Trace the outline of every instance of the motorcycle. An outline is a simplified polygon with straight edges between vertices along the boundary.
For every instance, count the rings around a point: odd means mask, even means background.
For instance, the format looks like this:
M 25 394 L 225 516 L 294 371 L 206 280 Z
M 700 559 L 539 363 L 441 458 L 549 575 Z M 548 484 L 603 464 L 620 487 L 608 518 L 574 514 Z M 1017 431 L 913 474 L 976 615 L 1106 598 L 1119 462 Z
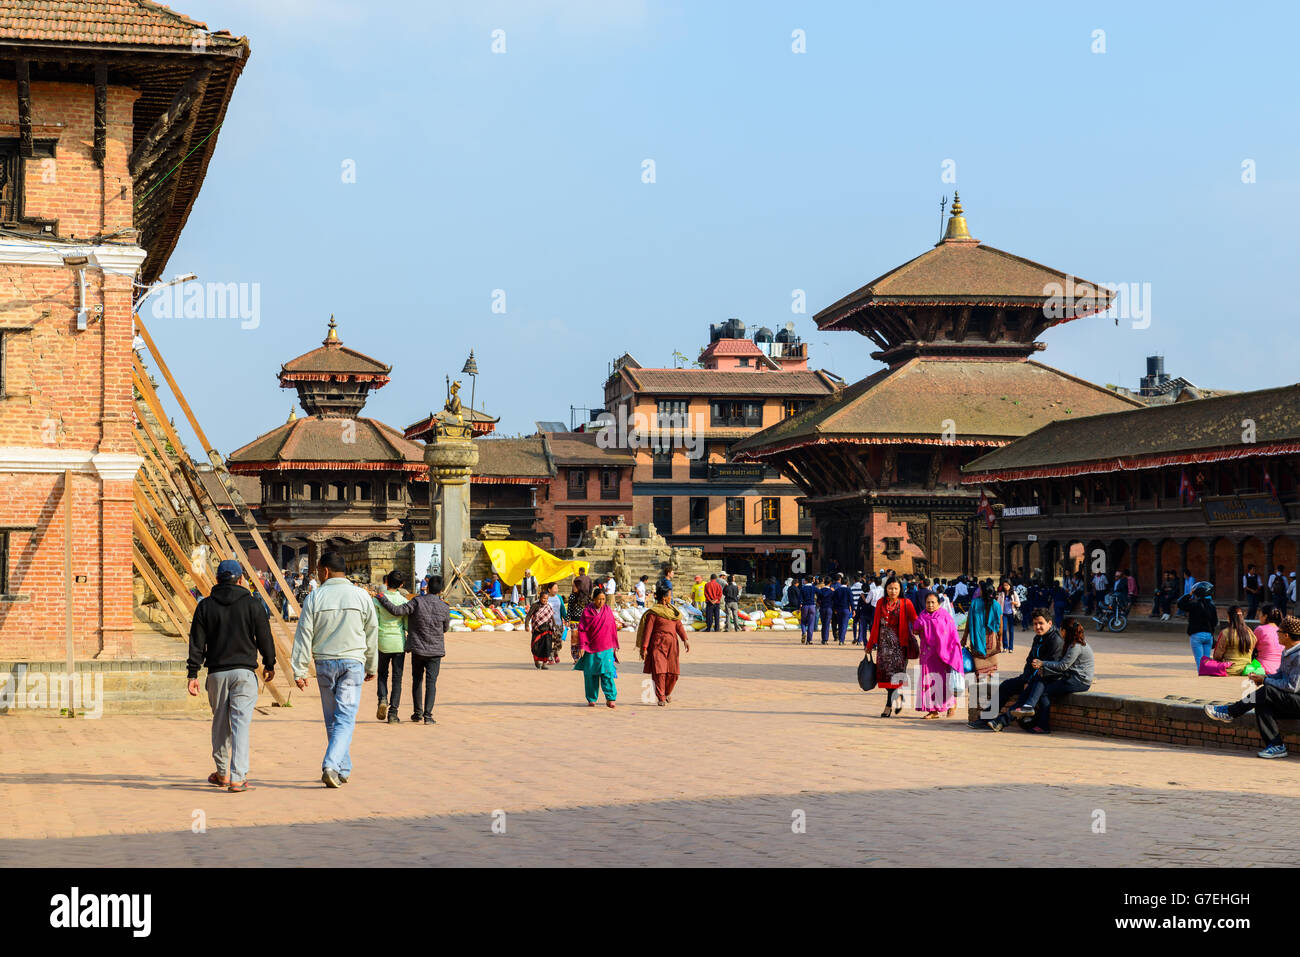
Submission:
M 1128 626 L 1128 601 L 1117 601 L 1114 593 L 1108 593 L 1104 599 L 1098 606 L 1092 617 L 1099 631 L 1122 632 Z

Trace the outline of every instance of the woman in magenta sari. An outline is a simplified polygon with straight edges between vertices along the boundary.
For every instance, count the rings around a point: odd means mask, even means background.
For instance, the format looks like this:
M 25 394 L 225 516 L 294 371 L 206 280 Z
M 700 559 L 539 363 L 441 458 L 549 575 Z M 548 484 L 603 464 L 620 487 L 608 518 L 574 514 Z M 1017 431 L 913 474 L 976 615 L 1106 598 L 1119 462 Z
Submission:
M 936 595 L 932 591 L 925 599 L 925 611 L 918 615 L 910 630 L 918 637 L 921 677 L 915 707 L 919 711 L 926 711 L 926 719 L 937 719 L 941 709 L 950 717 L 954 712 L 956 684 L 963 672 L 960 640 L 953 617 L 942 609 Z
M 591 603 L 585 606 L 578 621 L 573 649 L 578 656 L 573 669 L 584 673 L 585 694 L 588 707 L 595 707 L 599 693 L 603 690 L 607 707 L 614 709 L 617 692 L 615 685 L 618 641 L 616 620 L 607 603 L 607 596 L 602 588 L 595 592 Z

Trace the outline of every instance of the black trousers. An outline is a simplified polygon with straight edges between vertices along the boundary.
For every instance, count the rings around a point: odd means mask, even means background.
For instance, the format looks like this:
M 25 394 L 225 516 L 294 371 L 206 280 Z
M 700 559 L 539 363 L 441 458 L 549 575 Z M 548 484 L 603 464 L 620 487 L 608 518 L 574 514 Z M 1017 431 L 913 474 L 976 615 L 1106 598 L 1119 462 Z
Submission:
M 1300 717 L 1300 694 L 1289 692 L 1275 686 L 1265 684 L 1255 688 L 1254 702 L 1244 701 L 1235 702 L 1227 706 L 1227 712 L 1235 718 L 1254 710 L 1259 732 L 1266 747 L 1282 744 L 1281 733 L 1277 723 L 1277 718 L 1293 718 Z
M 405 665 L 405 652 L 387 653 L 380 651 L 379 656 L 377 684 L 378 703 L 388 703 L 394 712 L 400 707 L 401 688 Z M 391 698 L 389 688 L 390 666 L 392 675 Z
M 720 630 L 720 615 L 721 605 L 716 603 L 705 602 L 705 630 L 716 632 Z
M 412 696 L 414 711 L 411 720 L 416 721 L 431 717 L 436 695 L 436 686 L 442 657 L 429 657 L 412 652 Z

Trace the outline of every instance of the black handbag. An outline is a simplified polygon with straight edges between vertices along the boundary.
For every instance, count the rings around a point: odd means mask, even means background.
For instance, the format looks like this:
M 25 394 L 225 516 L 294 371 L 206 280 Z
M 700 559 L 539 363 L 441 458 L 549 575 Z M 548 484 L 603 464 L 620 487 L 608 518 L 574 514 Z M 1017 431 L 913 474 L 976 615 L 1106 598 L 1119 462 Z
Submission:
M 875 662 L 868 656 L 864 656 L 859 665 L 857 671 L 858 681 L 860 688 L 864 691 L 871 691 L 877 687 L 877 674 Z

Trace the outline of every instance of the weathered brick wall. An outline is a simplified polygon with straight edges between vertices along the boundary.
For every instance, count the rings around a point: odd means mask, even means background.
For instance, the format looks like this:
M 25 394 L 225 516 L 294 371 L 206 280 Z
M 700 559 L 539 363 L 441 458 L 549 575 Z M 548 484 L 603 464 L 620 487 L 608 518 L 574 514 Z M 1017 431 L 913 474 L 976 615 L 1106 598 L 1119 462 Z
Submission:
M 134 453 L 131 378 L 131 277 L 106 274 L 92 265 L 85 268 L 88 328 L 76 330 L 77 274 L 70 266 L 0 263 L 0 330 L 5 330 L 5 394 L 0 400 L 0 446 L 60 452 L 96 453 Z M 105 168 L 93 163 L 93 87 L 87 84 L 32 83 L 34 139 L 58 138 L 53 164 L 38 157 L 26 160 L 26 215 L 59 220 L 59 238 L 87 239 L 132 225 L 132 193 L 127 161 L 132 135 L 132 106 L 137 94 L 126 88 L 109 88 Z M 16 528 L 10 538 L 9 594 L 18 600 L 0 600 L 0 655 L 37 660 L 61 659 L 65 655 L 63 474 L 0 471 L 0 527 Z M 131 649 L 131 481 L 102 479 L 83 464 L 73 477 L 74 504 L 71 529 L 74 575 L 86 575 L 86 582 L 73 584 L 75 654 L 86 658 L 101 651 L 126 655 Z M 17 135 L 17 99 L 13 81 L 0 81 L 0 135 Z
M 94 89 L 90 84 L 35 81 L 31 83 L 33 136 L 34 140 L 57 139 L 52 165 L 40 156 L 25 160 L 26 200 L 25 214 L 30 217 L 58 220 L 60 237 L 82 239 L 132 226 L 133 184 L 126 164 L 133 139 L 133 105 L 139 93 L 126 87 L 108 87 L 106 155 L 102 171 L 92 160 Z M 13 80 L 0 80 L 0 135 L 17 136 L 18 127 L 17 89 Z

